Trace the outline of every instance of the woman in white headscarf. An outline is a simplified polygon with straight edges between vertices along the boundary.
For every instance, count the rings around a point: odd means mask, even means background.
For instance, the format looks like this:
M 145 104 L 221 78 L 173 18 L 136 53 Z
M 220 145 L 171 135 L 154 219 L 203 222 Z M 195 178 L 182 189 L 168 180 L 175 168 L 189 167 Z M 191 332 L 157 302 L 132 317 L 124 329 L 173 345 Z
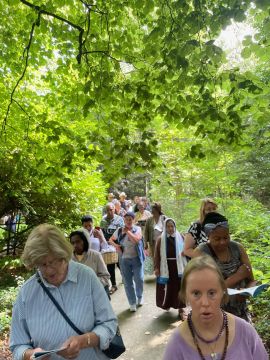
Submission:
M 156 244 L 154 260 L 154 270 L 157 278 L 156 297 L 156 303 L 158 307 L 167 310 L 171 308 L 179 309 L 179 314 L 182 313 L 182 309 L 186 306 L 179 300 L 179 293 L 181 285 L 181 279 L 186 263 L 186 258 L 182 254 L 184 243 L 184 239 L 176 229 L 175 221 L 173 219 L 167 218 L 164 225 L 164 229 Z

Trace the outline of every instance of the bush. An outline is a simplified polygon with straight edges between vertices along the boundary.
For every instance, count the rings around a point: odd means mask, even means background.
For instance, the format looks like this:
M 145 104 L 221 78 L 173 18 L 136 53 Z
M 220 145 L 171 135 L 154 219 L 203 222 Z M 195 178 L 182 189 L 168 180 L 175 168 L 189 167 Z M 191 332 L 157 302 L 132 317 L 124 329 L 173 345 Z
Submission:
M 0 332 L 2 337 L 9 329 L 11 320 L 12 310 L 13 305 L 20 287 L 24 282 L 31 274 L 25 268 L 22 264 L 19 258 L 8 257 L 0 258 L 0 285 L 1 283 L 0 292 Z
M 252 298 L 250 306 L 251 311 L 252 311 L 254 323 L 256 329 L 263 340 L 268 351 L 270 354 L 270 329 L 269 325 L 270 321 L 270 291 L 268 290 L 262 294 L 258 297 L 254 298 Z
M 4 334 L 4 333 L 8 331 L 10 326 L 12 311 L 12 307 L 17 295 L 19 287 L 11 287 L 5 290 L 0 290 L 0 333 Z

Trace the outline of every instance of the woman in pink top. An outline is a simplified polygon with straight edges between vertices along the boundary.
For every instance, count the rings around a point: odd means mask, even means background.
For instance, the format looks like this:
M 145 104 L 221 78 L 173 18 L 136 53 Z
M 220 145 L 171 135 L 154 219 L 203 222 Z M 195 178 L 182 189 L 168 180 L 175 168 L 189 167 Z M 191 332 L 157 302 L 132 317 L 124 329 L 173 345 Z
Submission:
M 163 360 L 268 360 L 269 358 L 262 342 L 255 329 L 247 322 L 231 314 L 225 312 L 221 309 L 221 305 L 227 300 L 228 296 L 225 284 L 221 273 L 213 259 L 209 256 L 202 256 L 191 260 L 186 267 L 184 272 L 180 294 L 181 299 L 192 308 L 187 320 L 181 323 L 179 327 L 173 334 L 167 346 Z

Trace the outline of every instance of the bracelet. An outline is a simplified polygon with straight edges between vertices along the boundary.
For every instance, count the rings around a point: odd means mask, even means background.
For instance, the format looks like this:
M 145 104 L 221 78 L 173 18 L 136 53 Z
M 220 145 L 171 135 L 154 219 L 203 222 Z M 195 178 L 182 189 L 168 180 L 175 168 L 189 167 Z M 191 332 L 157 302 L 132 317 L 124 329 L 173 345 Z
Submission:
M 90 347 L 91 343 L 91 334 L 89 333 L 87 333 L 87 346 Z
M 243 264 L 250 273 L 251 269 L 247 264 Z
M 26 356 L 25 356 L 27 351 L 30 349 L 27 349 L 23 351 L 22 356 L 22 360 L 26 360 Z

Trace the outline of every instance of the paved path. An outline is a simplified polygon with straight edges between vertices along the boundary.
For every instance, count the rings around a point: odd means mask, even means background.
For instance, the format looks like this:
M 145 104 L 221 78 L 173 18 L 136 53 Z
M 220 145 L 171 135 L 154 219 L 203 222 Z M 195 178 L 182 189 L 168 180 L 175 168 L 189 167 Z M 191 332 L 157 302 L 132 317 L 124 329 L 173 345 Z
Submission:
M 165 311 L 156 307 L 155 302 L 155 278 L 152 276 L 146 276 L 145 283 L 144 294 L 145 302 L 143 306 L 138 309 L 136 313 L 130 313 L 129 308 L 123 285 L 119 285 L 119 290 L 112 295 L 112 305 L 118 317 L 120 328 L 127 350 L 119 359 L 122 360 L 162 360 L 165 347 L 169 337 L 174 329 L 180 324 L 177 315 L 177 310 Z

